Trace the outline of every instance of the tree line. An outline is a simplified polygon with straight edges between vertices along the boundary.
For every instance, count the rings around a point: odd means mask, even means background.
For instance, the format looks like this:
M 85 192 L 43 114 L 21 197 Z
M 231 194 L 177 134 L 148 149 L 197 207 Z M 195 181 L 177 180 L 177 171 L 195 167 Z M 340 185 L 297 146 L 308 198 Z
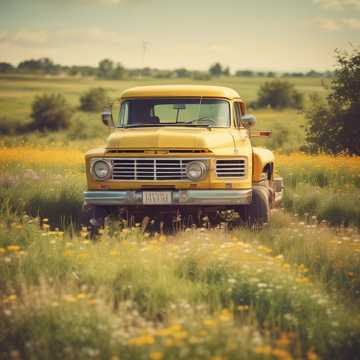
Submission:
M 168 70 L 147 67 L 141 68 L 126 68 L 119 62 L 115 62 L 109 59 L 104 59 L 99 62 L 97 66 L 88 66 L 74 65 L 70 66 L 57 64 L 50 59 L 45 57 L 38 59 L 31 59 L 22 61 L 16 66 L 7 62 L 0 62 L 0 74 L 21 74 L 77 76 L 86 77 L 95 77 L 100 79 L 119 80 L 129 78 L 149 77 L 154 78 L 192 78 L 196 80 L 209 80 L 213 78 L 224 76 L 249 77 L 266 77 L 270 78 L 279 77 L 332 77 L 332 71 L 321 72 L 313 70 L 306 72 L 292 72 L 278 73 L 270 71 L 239 70 L 232 72 L 228 66 L 223 66 L 219 61 L 212 64 L 207 71 L 190 70 L 184 67 Z

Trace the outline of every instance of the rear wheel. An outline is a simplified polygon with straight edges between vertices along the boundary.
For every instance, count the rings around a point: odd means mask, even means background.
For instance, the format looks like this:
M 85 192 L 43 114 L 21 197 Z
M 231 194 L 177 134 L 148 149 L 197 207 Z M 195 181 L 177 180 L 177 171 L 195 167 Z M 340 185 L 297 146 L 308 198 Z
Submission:
M 252 203 L 246 206 L 244 210 L 244 220 L 252 226 L 255 225 L 259 225 L 261 226 L 265 224 L 270 222 L 270 193 L 268 189 L 263 186 L 256 186 L 253 188 Z

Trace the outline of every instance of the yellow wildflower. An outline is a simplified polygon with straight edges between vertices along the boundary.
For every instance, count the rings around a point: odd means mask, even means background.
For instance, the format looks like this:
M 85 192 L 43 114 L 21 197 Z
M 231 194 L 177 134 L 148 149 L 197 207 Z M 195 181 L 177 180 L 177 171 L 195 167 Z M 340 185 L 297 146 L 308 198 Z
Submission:
M 216 321 L 212 319 L 207 319 L 203 321 L 204 325 L 208 327 L 215 327 L 216 325 Z
M 227 309 L 223 309 L 219 317 L 220 321 L 225 322 L 230 321 L 232 319 L 232 315 L 231 311 Z
M 10 252 L 15 252 L 13 253 L 20 251 L 21 249 L 21 247 L 17 245 L 9 245 L 8 247 L 7 245 L 7 250 Z
M 134 338 L 130 339 L 128 342 L 129 345 L 141 346 L 144 345 L 152 345 L 154 342 L 154 338 L 150 335 L 143 335 L 145 336 L 141 336 Z
M 149 356 L 150 359 L 153 360 L 159 360 L 163 359 L 163 353 L 159 352 L 151 352 Z
M 266 355 L 270 355 L 272 354 L 272 350 L 273 350 L 271 346 L 259 346 L 255 348 L 255 353 L 260 354 Z
M 80 293 L 76 295 L 76 297 L 78 300 L 82 300 L 87 298 L 87 294 L 85 293 Z
M 66 295 L 63 297 L 66 302 L 73 303 L 77 301 L 77 300 L 73 295 L 67 294 L 69 295 Z

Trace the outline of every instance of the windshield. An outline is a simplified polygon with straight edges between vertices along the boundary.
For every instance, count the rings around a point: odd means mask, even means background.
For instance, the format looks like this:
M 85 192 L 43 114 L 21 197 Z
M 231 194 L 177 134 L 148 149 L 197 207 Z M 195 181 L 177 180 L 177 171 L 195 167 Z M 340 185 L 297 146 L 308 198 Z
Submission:
M 144 99 L 128 100 L 122 103 L 120 111 L 120 127 L 142 127 L 165 126 L 224 127 L 229 127 L 230 123 L 230 115 L 229 104 L 226 100 L 203 98 L 195 99 Z

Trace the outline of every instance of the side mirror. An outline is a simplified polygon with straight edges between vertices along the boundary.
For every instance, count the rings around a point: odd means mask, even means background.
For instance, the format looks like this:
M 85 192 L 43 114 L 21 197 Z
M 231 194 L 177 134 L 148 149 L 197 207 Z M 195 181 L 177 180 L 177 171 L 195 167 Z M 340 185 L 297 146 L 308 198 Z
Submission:
M 114 126 L 112 114 L 110 111 L 105 111 L 101 113 L 102 122 L 103 122 L 105 126 L 112 127 Z
M 241 120 L 246 128 L 253 127 L 256 123 L 256 118 L 255 116 L 250 114 L 246 114 L 246 115 L 241 116 Z

